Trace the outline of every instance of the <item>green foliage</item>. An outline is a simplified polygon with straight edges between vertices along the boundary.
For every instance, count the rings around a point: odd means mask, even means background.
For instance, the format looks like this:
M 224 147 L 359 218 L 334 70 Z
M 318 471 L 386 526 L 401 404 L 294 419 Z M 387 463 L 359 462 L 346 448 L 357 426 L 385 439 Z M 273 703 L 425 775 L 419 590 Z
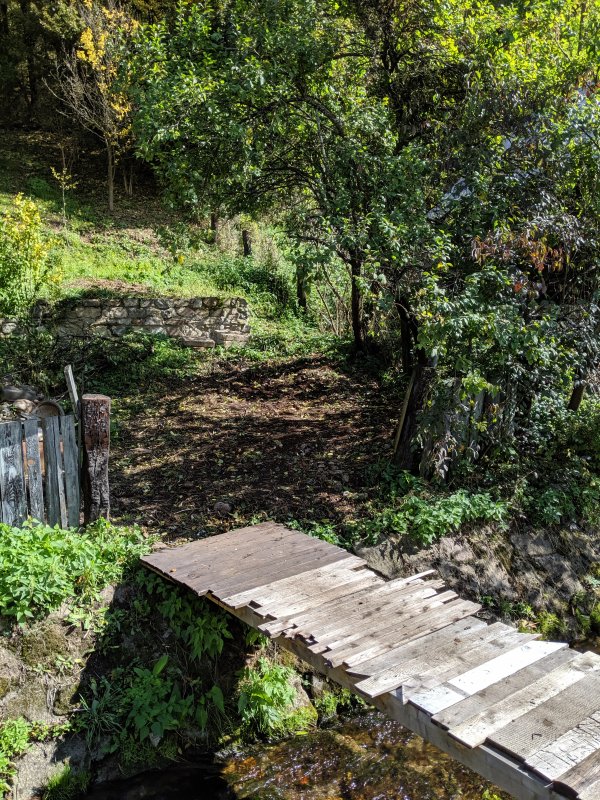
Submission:
M 32 200 L 18 194 L 13 200 L 12 207 L 0 216 L 0 313 L 13 316 L 24 315 L 31 307 L 43 289 L 55 288 L 60 279 L 60 271 L 53 249 L 54 243 L 46 236 L 38 207 Z
M 4 794 L 5 792 L 9 791 L 12 779 L 16 773 L 12 760 L 25 752 L 29 746 L 31 726 L 23 718 L 8 720 L 0 725 L 0 793 Z
M 63 530 L 28 521 L 21 529 L 0 524 L 0 615 L 14 619 L 20 623 L 42 616 L 59 607 L 63 601 L 70 600 L 79 605 L 89 603 L 103 587 L 121 578 L 124 572 L 136 562 L 140 555 L 148 551 L 148 543 L 137 528 L 118 528 L 101 519 L 80 533 L 75 530 Z
M 46 786 L 42 795 L 42 800 L 78 800 L 85 795 L 89 787 L 91 780 L 91 774 L 87 771 L 73 771 L 68 764 L 59 772 L 51 777 Z
M 423 486 L 420 493 L 414 491 L 395 500 L 393 504 L 376 512 L 371 519 L 356 522 L 353 527 L 359 540 L 374 544 L 383 536 L 395 535 L 408 536 L 421 545 L 428 546 L 440 537 L 459 530 L 463 525 L 473 522 L 488 522 L 505 523 L 508 510 L 506 503 L 494 500 L 488 493 L 472 493 L 461 489 L 448 494 L 433 494 L 426 491 Z
M 285 729 L 285 723 L 295 696 L 295 690 L 290 682 L 294 672 L 289 668 L 281 666 L 263 657 L 259 659 L 255 667 L 248 667 L 243 671 L 238 688 L 238 710 L 245 735 L 259 735 L 269 737 L 282 733 Z
M 161 740 L 166 731 L 176 730 L 189 715 L 194 701 L 193 694 L 183 698 L 178 684 L 172 678 L 161 676 L 169 657 L 164 654 L 151 669 L 135 667 L 130 685 L 125 690 L 122 701 L 127 713 L 125 724 L 133 729 L 141 742 L 151 736 L 156 740 Z
M 204 658 L 215 659 L 221 654 L 225 640 L 233 638 L 228 627 L 227 615 L 220 610 L 209 607 L 208 603 L 189 593 L 175 589 L 167 582 L 155 575 L 150 573 L 139 576 L 147 592 L 157 600 L 157 610 L 168 622 L 171 629 L 179 641 L 186 649 L 193 659 L 200 661 Z

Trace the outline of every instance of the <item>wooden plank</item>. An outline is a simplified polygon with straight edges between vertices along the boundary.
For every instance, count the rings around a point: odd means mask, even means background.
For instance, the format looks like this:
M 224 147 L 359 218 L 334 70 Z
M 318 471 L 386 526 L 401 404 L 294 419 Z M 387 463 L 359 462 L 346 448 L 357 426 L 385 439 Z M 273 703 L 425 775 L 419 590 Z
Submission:
M 482 712 L 488 707 L 500 701 L 531 684 L 550 671 L 574 659 L 577 653 L 565 648 L 556 651 L 540 660 L 478 691 L 476 695 L 463 696 L 457 689 L 441 686 L 424 692 L 418 697 L 412 696 L 411 701 L 430 713 L 435 714 L 434 719 L 437 723 L 447 728 L 457 725 L 476 714 Z
M 108 469 L 110 449 L 110 418 L 111 400 L 107 396 L 96 394 L 84 394 L 81 400 L 81 412 L 80 423 L 82 427 L 83 449 L 82 474 L 82 491 L 84 499 L 84 519 L 86 524 L 102 517 L 108 519 L 110 515 L 110 494 Z
M 210 591 L 219 598 L 230 596 L 235 589 L 246 591 L 264 586 L 274 581 L 329 564 L 341 563 L 354 557 L 336 548 L 310 544 L 308 549 L 304 541 L 257 547 L 250 544 L 240 557 L 236 555 L 232 560 L 225 560 L 218 551 L 208 557 L 198 558 L 188 566 L 171 572 L 173 579 L 186 585 L 198 592 Z
M 394 582 L 390 581 L 382 584 L 375 589 L 369 588 L 349 592 L 341 597 L 325 602 L 316 609 L 306 613 L 294 614 L 280 620 L 269 632 L 273 634 L 279 633 L 293 625 L 298 632 L 305 630 L 310 633 L 313 627 L 333 621 L 331 616 L 349 613 L 359 605 L 368 601 L 372 603 L 381 600 L 391 593 L 395 593 L 400 597 L 407 597 L 423 587 L 430 586 L 434 588 L 438 585 L 443 585 L 442 581 L 404 583 L 398 589 Z
M 59 422 L 57 417 L 48 417 L 42 420 L 42 427 L 44 438 L 45 484 L 45 493 L 47 504 L 48 525 L 58 525 L 66 529 L 68 523 L 67 519 L 62 456 L 60 447 Z
M 173 548 L 166 548 L 143 557 L 142 563 L 154 570 L 166 574 L 171 574 L 177 572 L 182 576 L 195 568 L 196 562 L 201 561 L 217 554 L 224 555 L 231 553 L 241 553 L 260 546 L 269 547 L 271 543 L 283 540 L 291 535 L 291 531 L 274 523 L 261 523 L 261 524 L 220 534 Z
M 27 508 L 23 460 L 22 427 L 20 422 L 0 423 L 0 486 L 1 508 L 1 521 L 9 525 L 21 525 L 27 517 Z
M 347 612 L 342 608 L 335 617 L 326 622 L 322 621 L 316 624 L 306 623 L 297 635 L 312 634 L 319 642 L 332 643 L 342 641 L 353 632 L 362 637 L 366 635 L 375 636 L 379 626 L 383 628 L 395 623 L 401 624 L 417 615 L 456 597 L 456 592 L 437 593 L 436 589 L 424 584 L 413 589 L 410 594 L 405 595 L 400 593 L 382 595 L 375 591 L 352 611 Z
M 600 758 L 597 751 L 594 751 L 575 766 L 563 774 L 555 780 L 555 784 L 559 791 L 567 791 L 570 796 L 576 795 L 582 800 L 597 800 L 600 796 Z
M 372 697 L 377 696 L 407 683 L 415 694 L 428 680 L 431 686 L 444 682 L 447 673 L 453 674 L 475 663 L 480 663 L 500 651 L 513 649 L 523 635 L 501 623 L 497 623 L 469 636 L 464 636 L 454 643 L 454 653 L 449 653 L 447 647 L 440 648 L 438 644 L 428 645 L 428 636 L 422 641 L 423 651 L 410 661 L 402 661 L 399 665 L 384 670 L 357 684 L 357 688 Z
M 496 731 L 488 737 L 491 743 L 514 756 L 525 760 L 575 726 L 591 714 L 600 710 L 600 675 L 591 673 L 524 715 L 506 727 Z
M 378 637 L 373 637 L 372 644 L 368 645 L 368 640 L 361 642 L 360 647 L 349 646 L 348 653 L 344 655 L 344 664 L 349 664 L 355 653 L 367 654 L 373 657 L 388 650 L 395 644 L 399 644 L 420 638 L 463 618 L 472 615 L 480 609 L 479 605 L 470 601 L 456 600 L 421 613 L 411 623 L 404 626 L 395 625 L 378 632 Z
M 596 758 L 600 763 L 600 718 L 600 714 L 596 713 L 585 717 L 575 726 L 554 740 L 548 743 L 526 759 L 526 765 L 545 778 L 552 780 L 556 780 L 569 771 L 587 759 L 592 753 L 596 753 Z
M 348 613 L 359 617 L 363 607 L 372 609 L 376 604 L 383 604 L 388 601 L 390 594 L 400 601 L 416 596 L 420 598 L 422 591 L 440 588 L 444 585 L 442 581 L 435 581 L 396 586 L 395 582 L 391 581 L 383 584 L 375 590 L 366 590 L 359 592 L 354 592 L 343 597 L 341 601 L 333 601 L 324 604 L 316 611 L 294 617 L 293 622 L 299 633 L 310 633 L 318 627 L 324 634 L 327 630 L 335 628 L 340 619 L 347 619 Z
M 278 580 L 266 585 L 259 590 L 252 590 L 238 593 L 222 599 L 229 607 L 238 608 L 253 602 L 262 605 L 268 604 L 274 596 L 287 592 L 296 596 L 299 582 L 306 596 L 314 596 L 315 592 L 313 587 L 326 588 L 331 581 L 333 588 L 337 586 L 339 581 L 343 583 L 360 577 L 362 573 L 373 574 L 362 560 L 356 557 L 352 557 L 340 566 L 334 564 L 303 573 L 305 577 L 301 579 L 297 576 Z
M 273 581 L 274 577 L 283 578 L 298 574 L 303 570 L 310 571 L 321 566 L 334 563 L 341 563 L 347 556 L 334 551 L 324 551 L 320 550 L 308 555 L 304 558 L 300 555 L 278 561 L 275 565 L 256 562 L 252 571 L 243 575 L 232 575 L 225 582 L 215 575 L 212 580 L 208 579 L 209 590 L 217 597 L 229 595 L 236 583 L 241 584 L 246 589 L 257 588 Z M 191 581 L 188 585 L 195 589 L 195 583 Z M 201 582 L 206 582 L 204 576 Z
M 409 685 L 411 689 L 411 697 L 414 690 L 433 689 L 447 682 L 451 688 L 468 695 L 468 690 L 462 685 L 454 685 L 454 679 L 458 677 L 465 672 L 469 672 L 506 655 L 510 658 L 522 648 L 525 643 L 531 643 L 539 634 L 524 634 L 514 629 L 505 632 L 501 632 L 496 636 L 491 636 L 482 642 L 465 651 L 461 648 L 451 655 L 444 661 L 416 675 Z
M 600 657 L 590 653 L 585 653 L 577 656 L 570 662 L 553 670 L 530 685 L 499 702 L 450 729 L 451 735 L 471 748 L 482 743 L 497 731 L 548 700 L 578 681 L 583 679 L 586 673 L 600 669 Z
M 319 633 L 319 641 L 327 645 L 327 656 L 329 663 L 333 666 L 344 663 L 346 658 L 373 645 L 374 641 L 381 642 L 378 635 L 380 630 L 389 630 L 390 626 L 401 626 L 433 608 L 441 607 L 458 597 L 452 589 L 442 593 L 424 590 L 420 597 L 415 597 L 412 601 L 403 603 L 392 603 L 373 615 L 368 615 L 355 626 L 344 626 L 324 637 Z
M 348 674 L 363 677 L 369 677 L 405 661 L 411 660 L 422 652 L 423 641 L 414 642 L 391 646 L 380 655 L 363 657 L 359 653 L 354 659 L 347 659 L 345 663 Z M 474 618 L 461 619 L 461 620 L 428 635 L 427 640 L 428 646 L 435 647 L 444 645 L 448 641 L 455 643 L 460 641 L 463 636 L 472 636 L 475 632 L 489 627 L 484 621 Z
M 320 603 L 345 596 L 352 587 L 358 590 L 369 588 L 373 589 L 380 585 L 380 579 L 370 571 L 365 570 L 360 573 L 355 573 L 356 579 L 342 583 L 335 587 L 327 590 L 322 589 L 311 595 L 290 592 L 290 596 L 285 600 L 271 602 L 265 605 L 256 606 L 250 604 L 257 612 L 271 616 L 273 623 L 294 614 L 303 613 L 319 607 Z
M 64 367 L 64 371 L 65 379 L 74 415 L 78 420 L 80 416 L 80 403 L 76 383 L 74 377 L 72 366 L 70 364 Z
M 67 521 L 69 527 L 79 527 L 80 520 L 79 454 L 73 416 L 70 415 L 60 418 L 60 429 L 62 434 L 65 482 L 65 491 L 67 511 Z
M 43 484 L 39 440 L 39 429 L 37 419 L 30 419 L 25 421 L 23 425 L 25 444 L 26 483 L 29 501 L 29 513 L 32 518 L 41 522 L 45 521 L 44 506 Z

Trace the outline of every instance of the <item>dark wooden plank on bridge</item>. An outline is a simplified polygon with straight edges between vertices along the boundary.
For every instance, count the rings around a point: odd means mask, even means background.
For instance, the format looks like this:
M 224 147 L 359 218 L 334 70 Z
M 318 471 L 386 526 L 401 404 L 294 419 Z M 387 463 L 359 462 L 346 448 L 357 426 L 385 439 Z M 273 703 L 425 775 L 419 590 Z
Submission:
M 1 509 L 1 521 L 9 525 L 21 525 L 27 517 L 27 509 L 22 448 L 22 426 L 20 422 L 0 423 L 0 487 Z
M 25 447 L 26 481 L 29 504 L 29 514 L 33 519 L 43 522 L 45 517 L 44 510 L 44 504 L 43 483 L 40 451 L 39 428 L 37 419 L 28 419 L 23 424 Z
M 79 527 L 80 520 L 79 454 L 73 415 L 60 418 L 60 429 L 62 434 L 64 463 L 65 489 L 67 512 L 67 519 L 69 527 Z
M 59 525 L 64 528 L 68 526 L 64 481 L 64 472 L 61 448 L 59 422 L 58 417 L 53 416 L 42 419 L 42 427 L 44 439 L 45 485 L 45 492 L 47 507 L 48 524 L 52 526 Z
M 582 800 L 597 800 L 600 796 L 600 755 L 597 749 L 573 767 L 563 773 L 553 783 L 559 791 L 567 791 L 570 796 L 575 795 Z

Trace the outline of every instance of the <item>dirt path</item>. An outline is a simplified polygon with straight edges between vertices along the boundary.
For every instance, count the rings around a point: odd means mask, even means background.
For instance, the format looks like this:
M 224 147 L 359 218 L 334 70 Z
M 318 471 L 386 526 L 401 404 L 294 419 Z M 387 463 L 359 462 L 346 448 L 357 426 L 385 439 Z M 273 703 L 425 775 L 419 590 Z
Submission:
M 374 378 L 361 370 L 343 371 L 338 364 L 320 356 L 273 364 L 247 365 L 213 362 L 210 372 L 185 383 L 158 390 L 147 397 L 142 411 L 134 416 L 126 411 L 113 447 L 112 478 L 115 517 L 135 521 L 171 537 L 204 535 L 262 519 L 339 522 L 357 515 L 368 498 L 364 472 L 379 458 L 389 453 L 391 400 L 383 397 Z

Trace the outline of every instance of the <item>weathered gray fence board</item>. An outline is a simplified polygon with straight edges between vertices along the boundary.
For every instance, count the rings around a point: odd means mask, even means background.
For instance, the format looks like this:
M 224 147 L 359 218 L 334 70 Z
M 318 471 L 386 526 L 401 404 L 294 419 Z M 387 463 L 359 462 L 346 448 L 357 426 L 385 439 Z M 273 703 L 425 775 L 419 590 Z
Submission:
M 42 428 L 44 435 L 45 482 L 47 506 L 47 522 L 53 526 L 58 524 L 62 527 L 67 527 L 67 515 L 64 482 L 64 473 L 62 456 L 60 444 L 60 435 L 59 420 L 55 417 L 49 417 L 42 420 Z
M 63 527 L 80 527 L 81 483 L 80 456 L 75 417 L 70 415 L 61 417 L 49 417 L 41 420 L 31 419 L 23 421 L 0 422 L 0 523 L 20 526 L 28 517 L 42 522 Z
M 38 423 L 36 419 L 24 421 L 23 428 L 25 443 L 25 459 L 27 484 L 29 504 L 29 516 L 39 521 L 44 521 L 44 498 L 38 427 Z
M 64 472 L 67 513 L 69 527 L 78 527 L 80 520 L 79 460 L 79 454 L 73 416 L 61 417 L 60 425 L 63 442 Z
M 22 449 L 22 431 L 20 422 L 11 422 L 0 426 L 0 491 L 2 511 L 2 519 L 6 524 L 15 525 L 21 524 L 27 518 L 27 508 L 25 488 Z

